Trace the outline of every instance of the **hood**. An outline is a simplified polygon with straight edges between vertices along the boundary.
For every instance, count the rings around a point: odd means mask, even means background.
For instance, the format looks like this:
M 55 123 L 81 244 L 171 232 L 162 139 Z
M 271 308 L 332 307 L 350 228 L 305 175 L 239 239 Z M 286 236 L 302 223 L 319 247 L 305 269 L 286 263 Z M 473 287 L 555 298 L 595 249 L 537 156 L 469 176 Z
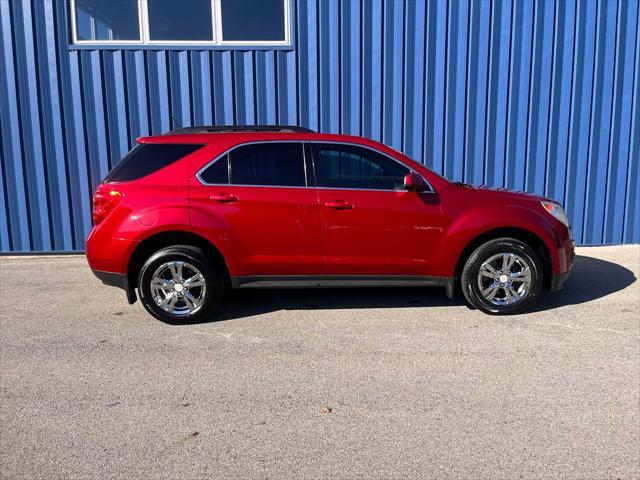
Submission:
M 471 189 L 477 191 L 478 193 L 493 196 L 497 196 L 507 198 L 518 198 L 526 200 L 530 200 L 551 202 L 561 204 L 553 199 L 546 197 L 521 191 L 498 187 L 492 187 L 485 185 L 475 186 L 460 182 L 456 182 L 453 184 L 460 188 Z

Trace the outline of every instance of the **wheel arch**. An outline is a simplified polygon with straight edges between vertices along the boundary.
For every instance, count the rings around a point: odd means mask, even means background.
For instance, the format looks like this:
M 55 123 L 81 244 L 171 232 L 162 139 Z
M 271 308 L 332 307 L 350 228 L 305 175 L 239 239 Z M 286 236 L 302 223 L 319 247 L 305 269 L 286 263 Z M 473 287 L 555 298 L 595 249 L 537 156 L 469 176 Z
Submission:
M 155 252 L 163 248 L 180 245 L 186 245 L 200 248 L 204 252 L 206 257 L 211 259 L 214 264 L 221 268 L 226 283 L 230 284 L 230 278 L 229 269 L 226 261 L 220 250 L 207 239 L 193 232 L 177 230 L 172 230 L 155 233 L 149 236 L 140 242 L 135 248 L 129 258 L 127 269 L 127 277 L 131 289 L 137 287 L 139 273 L 146 260 Z
M 472 239 L 466 244 L 458 258 L 455 268 L 455 277 L 460 278 L 464 265 L 471 254 L 482 244 L 494 239 L 506 237 L 513 238 L 529 245 L 538 255 L 543 267 L 543 288 L 548 289 L 550 288 L 553 271 L 552 262 L 549 250 L 543 239 L 533 232 L 524 228 L 516 227 L 499 227 L 483 232 Z

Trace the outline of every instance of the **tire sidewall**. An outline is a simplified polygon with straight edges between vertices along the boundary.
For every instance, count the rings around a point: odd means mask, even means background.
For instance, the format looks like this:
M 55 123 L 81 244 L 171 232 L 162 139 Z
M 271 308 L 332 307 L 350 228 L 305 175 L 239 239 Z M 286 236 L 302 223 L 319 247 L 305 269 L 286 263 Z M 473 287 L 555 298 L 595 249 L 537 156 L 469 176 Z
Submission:
M 519 313 L 530 307 L 537 299 L 541 291 L 543 283 L 543 274 L 542 265 L 538 257 L 532 249 L 524 243 L 514 239 L 503 238 L 487 242 L 474 251 L 465 264 L 461 281 L 463 292 L 468 302 L 485 313 L 500 315 Z M 525 299 L 513 305 L 497 306 L 485 299 L 481 293 L 477 283 L 478 274 L 482 263 L 494 255 L 500 253 L 513 253 L 522 257 L 528 264 L 531 270 L 531 284 L 529 292 Z
M 172 247 L 158 251 L 147 260 L 141 269 L 138 280 L 138 287 L 141 301 L 148 312 L 158 319 L 171 323 L 194 323 L 205 319 L 219 303 L 222 296 L 223 283 L 221 276 L 205 259 L 198 249 L 185 247 Z M 182 261 L 190 263 L 200 271 L 204 277 L 207 288 L 203 305 L 197 312 L 191 315 L 174 315 L 160 308 L 153 299 L 150 286 L 151 279 L 157 268 L 162 264 L 171 261 Z

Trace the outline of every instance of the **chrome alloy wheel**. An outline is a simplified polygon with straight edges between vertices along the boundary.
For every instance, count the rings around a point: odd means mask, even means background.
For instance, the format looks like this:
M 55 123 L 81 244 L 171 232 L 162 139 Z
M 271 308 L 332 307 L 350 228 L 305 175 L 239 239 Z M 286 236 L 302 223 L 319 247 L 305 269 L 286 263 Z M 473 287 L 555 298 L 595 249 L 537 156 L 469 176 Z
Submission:
M 486 300 L 495 305 L 512 305 L 523 300 L 529 293 L 532 281 L 530 264 L 523 258 L 515 253 L 500 253 L 492 256 L 481 264 L 477 279 L 478 287 L 482 295 Z
M 199 310 L 204 303 L 206 292 L 206 283 L 203 274 L 191 264 L 183 261 L 170 261 L 159 266 L 154 273 L 151 280 L 151 293 L 155 302 L 160 308 L 173 315 L 180 316 L 185 316 L 193 314 Z

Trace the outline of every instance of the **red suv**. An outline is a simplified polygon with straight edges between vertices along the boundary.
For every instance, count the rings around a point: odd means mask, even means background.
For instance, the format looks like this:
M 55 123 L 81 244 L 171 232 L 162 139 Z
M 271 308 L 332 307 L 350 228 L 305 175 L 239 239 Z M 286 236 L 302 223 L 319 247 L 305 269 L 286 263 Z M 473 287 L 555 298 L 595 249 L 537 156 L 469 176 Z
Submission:
M 136 302 L 136 288 L 146 309 L 157 318 L 170 321 L 198 321 L 208 318 L 221 301 L 226 288 L 442 286 L 451 298 L 458 284 L 470 305 L 489 314 L 519 313 L 534 304 L 542 289 L 559 290 L 570 273 L 574 256 L 574 244 L 566 214 L 557 202 L 532 195 L 452 183 L 399 152 L 377 142 L 359 137 L 315 133 L 301 127 L 192 127 L 175 130 L 165 135 L 140 138 L 136 147 L 110 172 L 94 194 L 93 228 L 87 240 L 87 259 L 96 276 L 106 284 L 124 288 L 130 304 Z

